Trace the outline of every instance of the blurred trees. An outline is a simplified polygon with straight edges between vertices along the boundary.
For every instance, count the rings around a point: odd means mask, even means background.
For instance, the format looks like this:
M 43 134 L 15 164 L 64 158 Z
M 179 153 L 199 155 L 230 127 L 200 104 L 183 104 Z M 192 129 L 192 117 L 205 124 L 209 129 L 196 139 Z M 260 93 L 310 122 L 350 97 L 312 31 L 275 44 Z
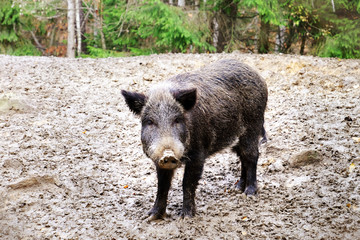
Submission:
M 67 27 L 68 31 L 67 44 L 67 57 L 75 58 L 76 53 L 79 57 L 80 56 L 82 52 L 82 37 L 84 33 L 85 28 L 81 26 L 84 24 L 83 18 L 83 14 L 82 1 L 80 0 L 67 0 Z
M 67 0 L 68 6 L 67 12 L 68 32 L 67 53 L 67 57 L 74 58 L 75 56 L 75 27 L 75 6 L 76 4 L 74 0 Z
M 6 53 L 14 55 L 20 55 L 24 54 L 33 55 L 39 55 L 42 53 L 38 50 L 37 50 L 27 36 L 22 33 L 21 28 L 27 28 L 26 24 L 22 23 L 20 20 L 20 10 L 19 6 L 15 4 L 10 0 L 0 0 L 0 53 Z
M 360 0 L 211 0 L 66 0 L 0 0 L 0 53 L 15 54 L 46 55 L 65 56 L 67 51 L 69 56 L 91 56 L 95 57 L 118 56 L 171 52 L 230 52 L 236 50 L 245 52 L 266 53 L 276 52 L 319 55 L 325 57 L 360 58 Z
M 208 31 L 205 24 L 194 23 L 199 19 L 199 15 L 190 16 L 179 8 L 164 3 L 158 0 L 148 0 L 144 2 L 130 1 L 104 0 L 102 10 L 99 14 L 100 19 L 103 19 L 102 29 L 97 29 L 104 34 L 104 36 L 107 48 L 114 51 L 127 52 L 137 55 L 142 54 L 169 52 L 197 52 L 212 51 L 213 47 L 206 40 L 206 34 Z M 90 46 L 101 46 L 99 35 L 88 35 L 87 42 Z M 90 47 L 90 53 L 94 49 Z
M 19 14 L 20 10 L 17 6 L 12 7 L 12 3 L 7 1 L 1 0 L 0 5 L 0 22 L 1 24 L 0 33 L 1 51 L 10 51 L 14 46 L 17 41 L 19 41 L 19 35 L 18 30 L 20 22 L 20 18 Z

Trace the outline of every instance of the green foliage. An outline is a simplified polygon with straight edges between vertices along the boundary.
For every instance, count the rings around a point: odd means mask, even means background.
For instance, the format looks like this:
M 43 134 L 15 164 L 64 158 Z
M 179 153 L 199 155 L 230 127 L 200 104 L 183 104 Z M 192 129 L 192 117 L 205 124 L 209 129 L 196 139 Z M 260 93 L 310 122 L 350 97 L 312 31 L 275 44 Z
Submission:
M 323 36 L 328 31 L 326 27 L 326 23 L 321 17 L 318 10 L 313 8 L 312 4 L 305 1 L 288 0 L 281 5 L 286 12 L 285 16 L 289 22 L 287 22 L 289 30 L 291 27 L 297 35 L 293 36 L 297 39 L 302 36 L 306 36 L 306 38 L 313 40 L 317 40 Z
M 11 45 L 19 39 L 17 29 L 19 25 L 20 10 L 18 6 L 12 6 L 12 1 L 2 0 L 0 0 L 0 44 L 5 46 L 8 45 Z
M 237 12 L 235 13 L 234 14 L 234 9 L 237 9 L 237 6 L 240 6 L 242 2 L 241 0 L 207 0 L 205 4 L 206 4 L 205 9 L 209 9 L 210 11 L 219 12 L 220 12 L 228 16 L 229 17 L 236 18 L 238 14 Z
M 19 56 L 28 55 L 41 55 L 41 52 L 33 46 L 29 40 L 22 36 L 21 31 L 20 10 L 19 6 L 12 1 L 4 0 L 0 0 L 0 54 L 7 54 Z
M 322 57 L 352 58 L 360 58 L 360 14 L 359 8 L 360 4 L 360 0 L 351 1 L 343 0 L 336 1 L 336 12 L 333 12 L 330 4 L 330 0 L 328 0 L 328 4 L 324 4 L 321 8 L 322 21 L 326 22 L 326 27 L 324 35 L 318 45 L 316 54 Z
M 277 51 L 284 52 L 294 52 L 294 48 L 300 47 L 300 53 L 310 53 L 326 57 L 351 58 L 360 58 L 360 0 L 320 0 L 316 1 L 302 0 L 214 0 L 200 1 L 201 5 L 200 9 L 196 8 L 189 11 L 193 1 L 187 2 L 187 8 L 180 8 L 168 5 L 168 1 L 154 0 L 99 0 L 83 0 L 83 6 L 85 11 L 87 31 L 85 40 L 87 52 L 83 57 L 115 57 L 133 55 L 145 55 L 154 53 L 177 52 L 195 52 L 232 51 L 238 49 L 249 51 L 261 51 L 261 45 L 266 46 L 266 52 L 272 51 L 275 42 L 277 42 Z M 0 0 L 0 53 L 19 55 L 40 55 L 41 53 L 33 46 L 30 31 L 36 38 L 37 47 L 46 49 L 45 53 L 49 54 L 66 50 L 66 1 L 60 0 Z M 213 41 L 217 43 L 218 50 L 211 45 Z M 213 36 L 215 32 L 219 32 L 218 39 Z M 331 2 L 335 3 L 335 13 Z M 216 31 L 213 24 L 217 24 Z M 100 45 L 106 49 L 99 49 Z
M 140 14 L 136 13 L 134 17 L 140 24 L 140 25 L 136 32 L 141 38 L 146 39 L 153 38 L 157 48 L 160 52 L 167 51 L 184 52 L 192 45 L 199 48 L 200 52 L 202 49 L 207 50 L 211 49 L 210 45 L 200 41 L 201 36 L 191 29 L 186 20 L 184 13 L 178 8 L 169 6 L 158 0 L 150 0 L 145 2 L 145 3 L 141 8 Z
M 42 54 L 35 46 L 28 42 L 24 44 L 20 43 L 18 43 L 13 52 L 8 54 L 18 56 L 41 56 Z
M 279 25 L 283 24 L 284 19 L 282 15 L 282 10 L 280 6 L 279 0 L 244 0 L 240 3 L 245 6 L 255 8 L 261 18 L 261 20 L 265 22 L 266 23 L 270 23 L 278 26 Z
M 66 11 L 58 11 L 66 7 L 66 1 L 62 0 L 12 0 L 15 2 L 22 5 L 21 9 L 23 14 L 27 15 L 31 15 L 35 18 L 43 18 L 52 19 L 57 16 L 60 15 L 66 15 Z
M 30 43 L 31 42 L 26 41 L 24 42 L 20 41 L 12 45 L 10 45 L 0 44 L 0 52 L 1 54 L 5 54 L 17 56 L 41 56 L 42 54 L 35 46 Z
M 347 58 L 345 59 L 352 58 L 360 58 L 360 19 L 354 20 L 344 19 L 339 20 L 335 21 L 337 28 L 335 33 L 326 37 L 323 44 L 320 49 L 319 56 L 324 57 L 328 57 Z
M 104 31 L 107 41 L 107 46 L 119 51 L 131 51 L 134 55 L 155 53 L 172 52 L 187 52 L 191 45 L 197 52 L 212 51 L 215 49 L 203 39 L 208 29 L 195 29 L 190 25 L 186 16 L 179 8 L 167 5 L 159 0 L 145 0 L 139 5 L 132 5 L 112 0 L 108 0 L 104 9 Z M 99 45 L 98 39 L 96 44 Z
M 80 56 L 87 58 L 87 57 L 92 58 L 99 58 L 116 57 L 124 57 L 128 56 L 128 54 L 123 52 L 118 52 L 110 50 L 104 50 L 100 48 L 94 48 L 96 47 L 87 46 L 89 54 L 83 54 Z

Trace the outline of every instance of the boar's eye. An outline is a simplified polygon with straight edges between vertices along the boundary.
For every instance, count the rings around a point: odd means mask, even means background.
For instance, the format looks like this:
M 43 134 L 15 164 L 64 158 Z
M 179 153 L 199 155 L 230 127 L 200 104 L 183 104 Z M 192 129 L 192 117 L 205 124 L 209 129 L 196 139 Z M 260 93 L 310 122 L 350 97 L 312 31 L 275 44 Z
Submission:
M 177 124 L 181 123 L 185 120 L 181 117 L 177 117 L 176 119 L 175 117 L 174 123 Z
M 146 119 L 141 123 L 144 125 L 149 126 L 154 125 L 154 121 L 150 119 Z

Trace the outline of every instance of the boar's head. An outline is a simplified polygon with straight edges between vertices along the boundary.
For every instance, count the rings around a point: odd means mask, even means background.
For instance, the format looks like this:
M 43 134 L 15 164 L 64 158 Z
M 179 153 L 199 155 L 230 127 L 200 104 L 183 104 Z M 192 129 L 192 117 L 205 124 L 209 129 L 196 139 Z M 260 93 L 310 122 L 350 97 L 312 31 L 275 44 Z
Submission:
M 181 90 L 169 90 L 168 88 L 160 87 L 151 90 L 148 95 L 140 93 L 130 92 L 123 90 L 122 93 L 129 108 L 133 112 L 141 118 L 142 127 L 141 132 L 141 139 L 144 151 L 147 156 L 152 159 L 157 167 L 165 169 L 175 169 L 181 165 L 181 159 L 183 158 L 190 141 L 189 126 L 190 123 L 186 113 L 191 110 L 196 103 L 196 88 Z

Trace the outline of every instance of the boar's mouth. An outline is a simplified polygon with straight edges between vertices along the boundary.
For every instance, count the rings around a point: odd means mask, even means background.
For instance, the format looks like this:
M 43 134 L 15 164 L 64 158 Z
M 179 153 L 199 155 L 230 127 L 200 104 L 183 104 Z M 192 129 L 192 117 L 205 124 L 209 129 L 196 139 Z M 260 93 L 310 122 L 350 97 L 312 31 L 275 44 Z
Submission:
M 162 155 L 158 162 L 158 166 L 163 169 L 167 169 L 170 170 L 175 169 L 181 166 L 181 161 L 180 160 L 176 158 L 175 153 L 171 150 L 165 150 Z

